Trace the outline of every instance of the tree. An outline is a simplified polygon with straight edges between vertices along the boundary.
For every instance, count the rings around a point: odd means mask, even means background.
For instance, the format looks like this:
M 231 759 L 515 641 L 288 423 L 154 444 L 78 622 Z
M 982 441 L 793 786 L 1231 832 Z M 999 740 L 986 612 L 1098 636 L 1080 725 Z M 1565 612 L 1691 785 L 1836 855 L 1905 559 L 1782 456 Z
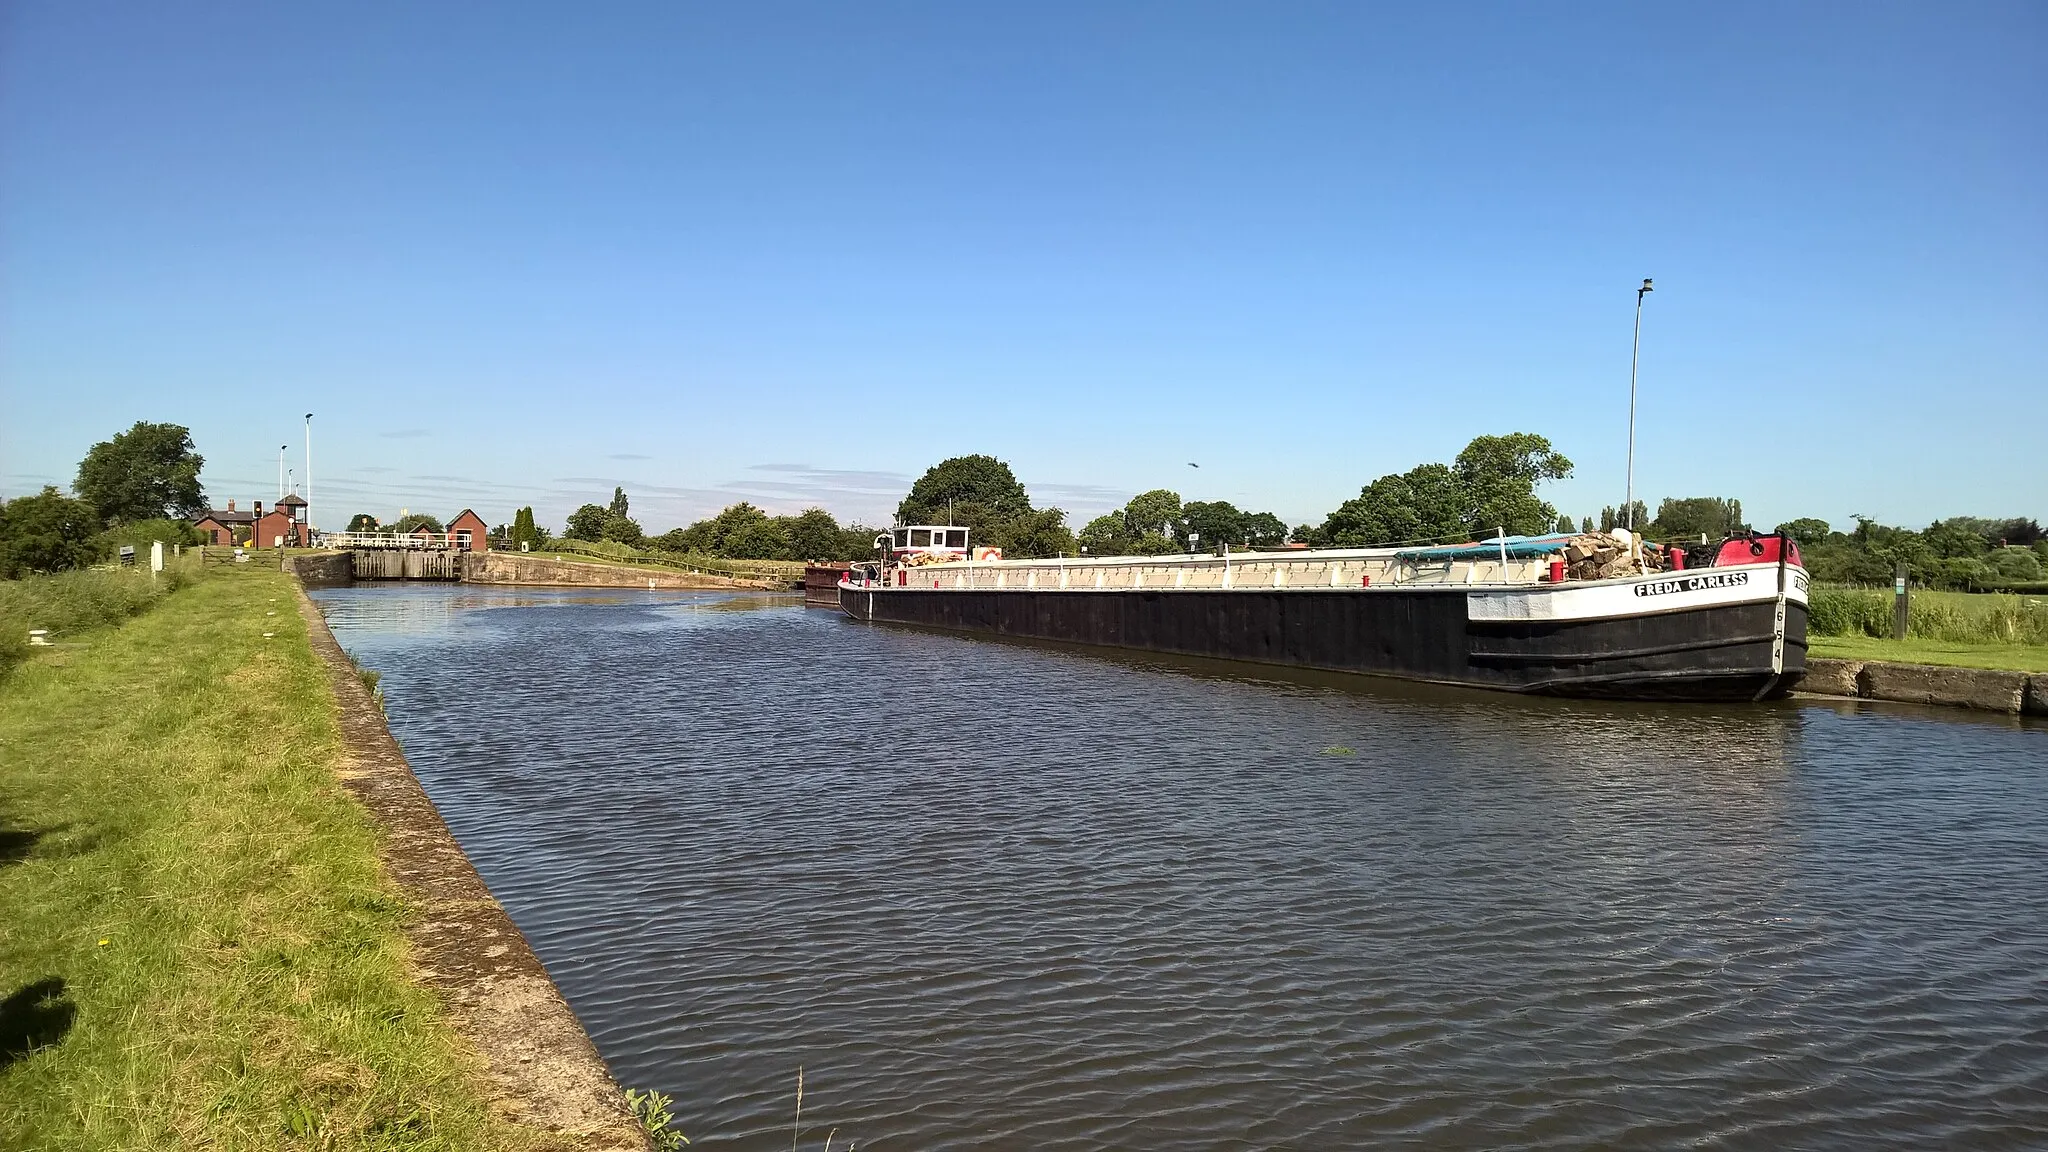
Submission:
M 367 513 L 357 513 L 349 520 L 346 529 L 347 533 L 366 533 L 378 531 L 379 521 L 375 516 Z
M 719 554 L 730 558 L 747 559 L 784 560 L 791 558 L 791 539 L 786 526 L 779 520 L 763 514 L 739 524 L 722 539 Z
M 587 502 L 568 517 L 564 534 L 567 538 L 590 542 L 596 542 L 604 539 L 604 532 L 609 511 L 607 507 Z
M 1182 498 L 1176 493 L 1162 488 L 1141 493 L 1130 500 L 1124 508 L 1124 525 L 1126 534 L 1135 538 L 1147 534 L 1173 535 L 1183 515 Z
M 1289 530 L 1284 522 L 1271 512 L 1259 512 L 1245 515 L 1243 522 L 1247 545 L 1256 548 L 1268 548 L 1280 545 L 1286 541 Z
M 2009 545 L 1991 550 L 1984 561 L 1999 578 L 2009 581 L 2029 582 L 2041 580 L 2043 571 L 2040 561 L 2032 549 L 2016 545 Z
M 813 507 L 791 517 L 783 518 L 789 553 L 792 559 L 827 560 L 843 558 L 841 531 L 836 519 L 824 509 Z
M 1827 543 L 1831 534 L 1831 528 L 1828 522 L 1814 518 L 1800 518 L 1777 525 L 1775 530 L 1790 536 L 1797 543 L 1803 547 L 1808 548 Z
M 1575 532 L 1574 523 L 1570 515 L 1560 514 L 1553 530 L 1556 534 L 1570 534 Z
M 389 530 L 401 534 L 409 534 L 424 527 L 429 533 L 440 534 L 445 533 L 445 528 L 441 521 L 431 515 L 422 513 L 413 513 L 401 517 L 390 526 Z
M 1057 507 L 1039 510 L 1025 510 L 1001 521 L 987 534 L 1008 558 L 1035 558 L 1077 554 L 1078 546 L 1073 534 L 1065 525 L 1063 511 Z
M 1245 515 L 1228 501 L 1205 502 L 1197 501 L 1185 504 L 1182 509 L 1180 538 L 1185 542 L 1196 536 L 1195 547 L 1220 549 L 1223 545 L 1242 546 L 1246 541 Z
M 1425 463 L 1404 474 L 1382 476 L 1361 490 L 1360 494 L 1331 513 L 1320 533 L 1332 547 L 1365 547 L 1379 545 L 1438 542 L 1471 536 L 1466 513 L 1467 496 L 1457 474 L 1447 465 Z
M 1085 525 L 1079 534 L 1077 544 L 1086 547 L 1091 555 L 1102 556 L 1128 554 L 1132 542 L 1126 529 L 1127 511 L 1118 511 L 1099 516 Z
M 640 544 L 644 538 L 640 525 L 633 519 L 615 510 L 608 510 L 604 513 L 600 529 L 600 536 L 602 540 L 633 546 Z
M 1539 482 L 1566 478 L 1572 473 L 1573 463 L 1553 449 L 1549 439 L 1529 432 L 1475 437 L 1457 457 L 1455 465 L 1457 479 L 1464 491 L 1467 526 L 1475 537 L 1501 526 L 1510 534 L 1540 534 L 1556 523 L 1556 508 L 1536 497 L 1535 488 Z
M 92 446 L 80 465 L 73 489 L 103 523 L 173 517 L 196 520 L 206 512 L 206 502 L 198 478 L 205 461 L 195 450 L 187 427 L 138 421 L 127 431 Z
M 1631 505 L 1619 510 L 1611 506 L 1602 508 L 1600 530 L 1604 532 L 1609 532 L 1625 527 L 1628 522 L 1627 507 L 1632 507 L 1635 511 L 1633 521 L 1638 531 L 1645 529 L 1651 522 L 1646 504 L 1641 501 L 1636 501 Z
M 1581 519 L 1579 532 L 1589 534 L 1595 531 L 1592 518 L 1588 516 Z
M 897 509 L 897 519 L 903 523 L 959 523 L 974 529 L 1032 510 L 1027 492 L 1007 464 L 985 454 L 949 458 L 930 468 L 912 487 Z M 976 517 L 980 522 L 969 522 L 967 514 Z
M 612 515 L 625 519 L 629 513 L 629 503 L 628 498 L 622 487 L 615 487 L 615 492 L 607 511 Z
M 1290 534 L 1290 540 L 1295 543 L 1319 547 L 1325 543 L 1321 531 L 1313 525 L 1304 523 L 1295 527 Z
M 1661 500 L 1654 523 L 1644 527 L 1650 534 L 1670 539 L 1695 539 L 1704 534 L 1709 540 L 1718 540 L 1747 531 L 1749 526 L 1743 520 L 1739 500 L 1709 497 L 1669 499 Z
M 517 509 L 508 536 L 508 546 L 516 550 L 523 545 L 530 549 L 538 547 L 545 539 L 543 532 L 537 527 L 533 507 L 528 506 Z
M 39 493 L 0 503 L 0 578 L 11 579 L 28 572 L 47 572 L 88 567 L 96 557 L 95 535 L 103 525 L 92 504 L 66 496 L 50 485 Z

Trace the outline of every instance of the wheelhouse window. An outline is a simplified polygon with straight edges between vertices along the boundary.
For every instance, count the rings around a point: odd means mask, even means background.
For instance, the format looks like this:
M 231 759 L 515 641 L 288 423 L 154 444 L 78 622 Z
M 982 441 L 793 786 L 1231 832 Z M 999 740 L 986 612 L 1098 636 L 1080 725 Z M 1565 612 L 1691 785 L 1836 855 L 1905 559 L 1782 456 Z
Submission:
M 931 533 L 929 529 L 915 528 L 910 530 L 910 546 L 914 548 L 931 546 Z
M 907 529 L 898 529 L 894 531 L 894 546 L 899 549 L 908 547 L 909 537 L 909 533 Z
M 962 549 L 966 547 L 967 529 L 948 529 L 944 534 L 944 546 L 949 548 Z

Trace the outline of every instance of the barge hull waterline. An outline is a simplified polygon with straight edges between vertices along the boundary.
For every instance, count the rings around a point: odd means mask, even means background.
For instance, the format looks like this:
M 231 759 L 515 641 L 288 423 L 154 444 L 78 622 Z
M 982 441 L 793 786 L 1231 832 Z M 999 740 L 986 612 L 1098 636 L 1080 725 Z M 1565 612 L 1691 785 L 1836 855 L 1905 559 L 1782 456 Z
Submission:
M 1781 633 L 1776 598 L 1700 606 L 1647 614 L 1579 620 L 1472 620 L 1464 590 L 1170 590 L 1148 591 L 932 590 L 841 585 L 840 607 L 859 621 L 1382 676 L 1524 693 L 1603 698 L 1696 701 L 1747 701 L 1782 697 L 1803 677 L 1806 647 L 1806 604 L 1787 600 Z

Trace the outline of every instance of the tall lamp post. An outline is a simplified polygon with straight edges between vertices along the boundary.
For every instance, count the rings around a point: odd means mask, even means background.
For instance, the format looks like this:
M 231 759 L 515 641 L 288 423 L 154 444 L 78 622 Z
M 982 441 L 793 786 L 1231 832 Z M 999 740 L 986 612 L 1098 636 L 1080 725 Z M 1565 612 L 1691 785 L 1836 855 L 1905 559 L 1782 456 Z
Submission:
M 313 485 L 310 458 L 310 425 L 313 414 L 309 412 L 305 416 L 305 457 L 306 485 L 305 528 L 309 543 L 313 522 Z
M 1637 386 L 1637 368 L 1639 356 L 1642 307 L 1644 297 L 1653 291 L 1652 280 L 1646 277 L 1638 291 L 1631 364 L 1630 398 L 1624 515 L 1627 529 L 1632 533 L 1634 528 L 1633 517 L 1634 506 L 1633 495 L 1633 457 Z
M 280 445 L 279 470 L 279 490 L 276 498 L 281 500 L 287 494 L 286 467 L 285 461 L 288 445 Z

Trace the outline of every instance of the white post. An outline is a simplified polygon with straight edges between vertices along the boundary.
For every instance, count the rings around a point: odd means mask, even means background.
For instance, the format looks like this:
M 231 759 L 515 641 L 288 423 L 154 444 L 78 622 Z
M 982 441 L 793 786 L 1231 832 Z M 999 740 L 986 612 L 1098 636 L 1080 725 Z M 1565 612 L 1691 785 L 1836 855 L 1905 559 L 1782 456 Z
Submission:
M 304 511 L 306 532 L 310 535 L 313 521 L 312 505 L 313 501 L 313 484 L 310 457 L 310 424 L 313 414 L 309 412 L 305 417 L 305 456 L 307 493 Z
M 1508 559 L 1504 525 L 1497 528 L 1497 536 L 1499 544 L 1501 572 L 1500 579 L 1502 583 L 1508 583 Z
M 287 493 L 286 480 L 286 466 L 285 461 L 288 445 L 280 445 L 279 470 L 279 488 L 277 499 L 282 500 Z
M 164 546 L 162 540 L 152 542 L 151 548 L 150 565 L 152 574 L 160 572 L 165 568 Z

